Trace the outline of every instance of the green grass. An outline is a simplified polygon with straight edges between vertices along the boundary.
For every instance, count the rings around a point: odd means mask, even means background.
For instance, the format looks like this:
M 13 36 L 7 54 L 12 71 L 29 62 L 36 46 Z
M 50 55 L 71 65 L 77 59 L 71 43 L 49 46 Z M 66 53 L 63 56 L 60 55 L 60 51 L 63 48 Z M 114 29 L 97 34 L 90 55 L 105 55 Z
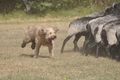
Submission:
M 119 80 L 120 78 L 119 73 L 120 75 L 120 63 L 107 57 L 100 56 L 97 58 L 96 59 L 94 55 L 85 56 L 80 54 L 82 53 L 73 51 L 73 41 L 74 37 L 66 44 L 65 49 L 63 54 L 60 54 L 60 50 L 62 45 L 62 43 L 65 38 L 67 34 L 68 27 L 69 23 L 75 18 L 65 18 L 61 19 L 55 18 L 57 19 L 45 18 L 41 18 L 37 20 L 35 19 L 23 20 L 15 20 L 17 19 L 11 20 L 7 20 L 7 25 L 5 21 L 1 21 L 0 26 L 0 38 L 1 36 L 0 43 L 0 80 L 64 80 L 66 77 L 66 80 Z M 53 59 L 49 59 L 48 56 L 49 56 L 47 48 L 43 46 L 40 50 L 40 56 L 37 58 L 32 58 L 33 54 L 34 54 L 34 50 L 31 50 L 30 45 L 29 43 L 25 48 L 22 49 L 20 46 L 24 36 L 25 29 L 26 27 L 31 24 L 35 24 L 48 25 L 54 26 L 55 25 L 60 29 L 58 33 L 57 34 L 58 36 L 56 40 L 55 41 L 55 51 L 54 49 L 55 54 L 55 58 Z M 84 37 L 82 37 L 79 41 L 78 45 L 80 46 L 78 47 L 82 47 L 84 39 Z
M 8 14 L 3 15 L 1 14 L 0 18 L 3 20 L 18 19 L 26 19 L 35 18 L 37 17 L 35 15 L 31 15 L 33 16 L 27 14 L 23 11 L 14 11 Z

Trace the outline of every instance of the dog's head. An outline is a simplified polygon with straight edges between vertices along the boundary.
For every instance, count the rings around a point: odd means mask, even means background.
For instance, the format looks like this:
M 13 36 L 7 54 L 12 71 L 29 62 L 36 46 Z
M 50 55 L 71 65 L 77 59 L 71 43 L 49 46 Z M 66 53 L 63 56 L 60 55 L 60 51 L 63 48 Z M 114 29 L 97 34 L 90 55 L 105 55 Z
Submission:
M 43 28 L 41 29 L 42 33 L 40 34 L 43 34 L 45 37 L 46 41 L 51 43 L 54 44 L 54 39 L 58 37 L 57 36 L 56 33 L 59 29 L 55 27 L 53 28 L 49 27 L 51 28 Z

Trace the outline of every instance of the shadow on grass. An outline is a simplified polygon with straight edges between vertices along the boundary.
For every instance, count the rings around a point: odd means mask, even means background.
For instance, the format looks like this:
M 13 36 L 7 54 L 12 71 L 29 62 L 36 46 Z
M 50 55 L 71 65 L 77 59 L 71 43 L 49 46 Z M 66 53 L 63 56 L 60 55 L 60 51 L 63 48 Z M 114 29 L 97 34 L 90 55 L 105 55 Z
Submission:
M 64 53 L 77 52 L 81 54 L 82 54 L 83 47 L 80 47 L 78 52 L 78 50 L 70 49 L 72 50 L 64 50 L 63 53 Z M 108 57 L 108 55 L 105 51 L 105 50 L 102 49 L 102 51 L 101 49 L 98 55 L 98 57 Z M 96 48 L 95 48 L 87 55 L 96 56 L 96 53 L 95 55 L 96 51 Z M 82 55 L 84 56 L 86 52 Z M 86 55 L 86 57 L 87 57 L 87 56 Z
M 29 57 L 33 58 L 35 56 L 32 54 L 20 54 L 20 56 Z M 41 58 L 51 58 L 48 56 L 43 56 L 39 55 L 38 58 L 40 57 Z
M 70 50 L 64 50 L 63 53 L 68 52 L 79 52 L 82 53 L 82 47 L 80 47 L 79 50 L 80 51 L 72 49 Z
M 32 57 L 31 58 L 35 56 L 32 54 L 20 54 L 20 56 L 28 57 Z
M 119 62 L 120 60 L 120 55 L 118 51 L 114 51 L 113 54 L 112 52 L 110 57 L 107 52 L 104 48 L 100 48 L 98 55 L 97 59 L 98 58 L 100 57 L 109 58 L 115 60 Z M 95 56 L 96 59 L 96 48 L 94 48 L 89 55 Z

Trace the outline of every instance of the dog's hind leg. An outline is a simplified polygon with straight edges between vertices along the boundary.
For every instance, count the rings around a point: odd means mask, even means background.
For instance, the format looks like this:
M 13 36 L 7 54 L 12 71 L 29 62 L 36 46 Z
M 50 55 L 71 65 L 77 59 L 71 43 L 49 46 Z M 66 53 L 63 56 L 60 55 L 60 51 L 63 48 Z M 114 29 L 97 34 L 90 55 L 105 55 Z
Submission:
M 35 54 L 34 53 L 34 58 L 37 58 L 39 53 L 39 50 L 41 46 L 39 43 L 36 43 Z

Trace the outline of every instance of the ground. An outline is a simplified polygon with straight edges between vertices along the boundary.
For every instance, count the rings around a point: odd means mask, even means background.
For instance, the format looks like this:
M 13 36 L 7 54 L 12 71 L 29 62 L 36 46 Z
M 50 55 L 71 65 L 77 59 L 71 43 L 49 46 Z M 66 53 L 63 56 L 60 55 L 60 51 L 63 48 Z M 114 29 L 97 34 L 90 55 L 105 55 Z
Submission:
M 62 53 L 61 55 L 60 51 L 62 44 L 63 41 L 67 35 L 68 26 L 69 24 L 74 18 L 66 19 L 68 18 L 55 19 L 39 18 L 41 19 L 20 20 L 22 19 L 10 20 L 3 20 L 5 21 L 0 20 L 0 80 L 120 80 L 120 62 L 117 61 L 109 58 L 107 57 L 99 56 L 98 58 L 94 58 L 96 57 L 92 55 L 86 56 L 82 55 L 81 52 L 77 52 L 73 51 L 73 41 L 74 37 L 69 41 L 68 42 L 65 47 L 63 55 Z M 54 49 L 55 54 L 55 58 L 53 59 L 49 59 L 48 56 L 49 56 L 47 48 L 43 46 L 40 50 L 40 56 L 37 58 L 33 58 L 34 50 L 33 51 L 30 47 L 30 44 L 25 47 L 26 48 L 21 48 L 21 46 L 20 46 L 24 37 L 25 30 L 29 24 L 33 24 L 46 25 L 55 26 L 59 28 L 60 29 L 57 34 L 58 36 L 56 40 L 55 41 L 55 51 Z M 84 37 L 82 37 L 79 41 L 78 45 L 82 50 L 83 40 L 84 42 Z

